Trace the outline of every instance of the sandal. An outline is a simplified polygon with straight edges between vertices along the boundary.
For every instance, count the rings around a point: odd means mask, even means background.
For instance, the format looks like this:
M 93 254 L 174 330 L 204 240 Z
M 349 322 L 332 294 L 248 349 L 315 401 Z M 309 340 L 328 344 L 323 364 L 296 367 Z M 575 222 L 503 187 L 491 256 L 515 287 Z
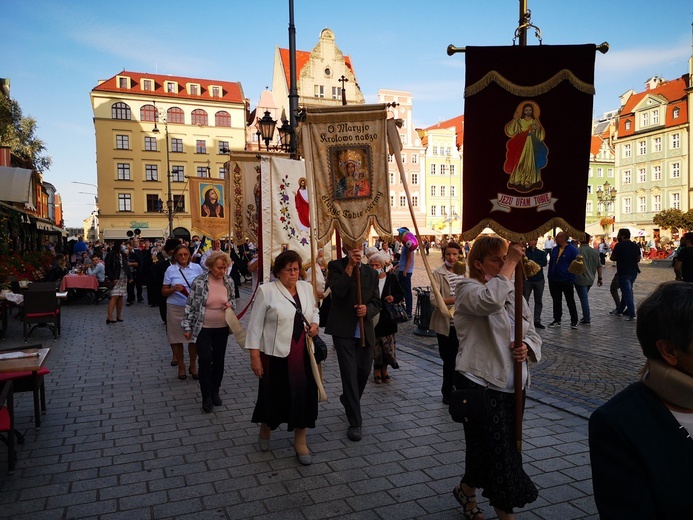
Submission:
M 377 384 L 381 384 L 382 382 L 382 377 L 380 376 L 374 376 L 374 382 Z
M 387 384 L 389 384 L 391 379 L 389 375 L 387 374 L 383 374 L 382 377 L 382 381 Z
M 465 495 L 460 482 L 453 490 L 453 495 L 458 502 L 463 508 L 463 514 L 466 520 L 484 520 L 484 516 L 482 510 L 476 506 L 477 502 L 476 495 Z M 472 509 L 467 509 L 467 505 L 473 505 Z

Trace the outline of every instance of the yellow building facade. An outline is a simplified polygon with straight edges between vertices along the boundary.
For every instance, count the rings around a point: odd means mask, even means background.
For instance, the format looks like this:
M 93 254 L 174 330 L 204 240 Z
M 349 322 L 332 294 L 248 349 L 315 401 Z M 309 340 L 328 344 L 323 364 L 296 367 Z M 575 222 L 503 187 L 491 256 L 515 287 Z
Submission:
M 100 83 L 90 93 L 94 117 L 96 143 L 100 238 L 105 240 L 127 238 L 129 231 L 140 230 L 142 237 L 161 239 L 169 235 L 168 199 L 171 192 L 174 236 L 187 237 L 197 233 L 191 226 L 190 200 L 187 177 L 225 178 L 224 164 L 228 159 L 228 151 L 246 149 L 246 132 L 247 106 L 240 83 L 124 71 Z

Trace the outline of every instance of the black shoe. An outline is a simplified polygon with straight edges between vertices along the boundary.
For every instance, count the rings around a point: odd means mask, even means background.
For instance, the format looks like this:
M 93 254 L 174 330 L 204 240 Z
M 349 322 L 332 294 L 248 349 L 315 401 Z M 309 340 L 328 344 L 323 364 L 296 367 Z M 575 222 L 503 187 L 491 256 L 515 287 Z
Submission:
M 214 406 L 220 406 L 222 405 L 222 401 L 220 397 L 218 392 L 212 395 L 211 400 Z
M 126 302 L 126 306 L 131 306 L 133 303 L 134 302 Z
M 585 320 L 584 318 L 579 321 L 580 326 L 581 325 L 591 326 L 591 321 L 589 320 Z
M 211 397 L 206 397 L 204 398 L 203 399 L 202 408 L 203 412 L 208 413 L 212 412 L 213 408 L 213 402 Z
M 559 321 L 553 321 L 547 326 L 550 328 L 557 328 L 561 326 L 561 322 Z
M 542 330 L 546 328 L 546 327 L 539 322 L 535 322 L 534 325 L 535 329 L 539 329 Z
M 347 433 L 347 437 L 352 441 L 357 442 L 361 440 L 362 436 L 361 427 L 355 426 L 350 426 L 348 429 Z

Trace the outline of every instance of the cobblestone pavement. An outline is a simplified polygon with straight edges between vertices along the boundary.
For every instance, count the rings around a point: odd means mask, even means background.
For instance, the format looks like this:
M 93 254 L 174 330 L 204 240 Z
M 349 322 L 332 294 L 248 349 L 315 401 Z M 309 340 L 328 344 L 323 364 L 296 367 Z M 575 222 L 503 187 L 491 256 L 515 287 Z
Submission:
M 190 378 L 178 381 L 157 309 L 141 304 L 123 309 L 124 323 L 105 325 L 106 304 L 90 305 L 80 299 L 63 307 L 63 333 L 56 343 L 46 330 L 36 330 L 30 340 L 53 348 L 46 364 L 53 372 L 46 378 L 47 410 L 40 431 L 33 428 L 33 406 L 30 394 L 16 395 L 17 427 L 27 438 L 19 448 L 16 474 L 5 474 L 6 452 L 0 444 L 0 519 L 24 520 L 97 518 L 102 519 L 320 519 L 327 518 L 388 519 L 393 518 L 460 519 L 460 509 L 450 492 L 461 476 L 464 459 L 464 433 L 450 418 L 440 399 L 441 370 L 434 339 L 412 334 L 414 326 L 406 323 L 398 334 L 398 359 L 401 369 L 392 371 L 391 385 L 368 384 L 363 397 L 364 437 L 358 444 L 346 440 L 347 423 L 339 403 L 340 383 L 336 357 L 332 350 L 322 369 L 329 401 L 321 403 L 317 426 L 307 437 L 315 458 L 312 466 L 299 466 L 292 450 L 292 435 L 281 428 L 273 434 L 271 451 L 261 453 L 256 446 L 258 427 L 250 422 L 257 385 L 246 354 L 230 339 L 222 392 L 223 405 L 210 414 L 202 414 L 198 384 Z M 587 416 L 593 407 L 633 380 L 642 360 L 634 338 L 633 325 L 607 316 L 609 288 L 593 288 L 593 327 L 544 331 L 544 360 L 533 371 L 533 385 L 525 413 L 523 455 L 526 469 L 540 489 L 539 499 L 517 513 L 521 519 L 597 519 L 593 500 L 587 445 Z M 671 270 L 645 267 L 635 286 L 636 300 L 671 275 Z M 13 317 L 1 348 L 23 347 L 20 322 Z M 413 285 L 428 285 L 419 258 Z M 485 498 L 479 501 L 489 519 L 495 518 Z M 250 290 L 246 284 L 240 302 L 248 301 Z

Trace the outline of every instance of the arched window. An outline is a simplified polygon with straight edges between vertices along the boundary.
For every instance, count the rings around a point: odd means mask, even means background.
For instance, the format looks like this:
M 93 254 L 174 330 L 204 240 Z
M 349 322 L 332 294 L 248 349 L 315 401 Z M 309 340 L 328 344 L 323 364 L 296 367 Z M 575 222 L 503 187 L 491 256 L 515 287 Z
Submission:
M 155 105 L 143 105 L 140 110 L 140 120 L 143 121 L 152 121 L 152 122 L 156 121 L 156 113 L 157 111 Z
M 177 107 L 173 107 L 168 109 L 167 114 L 169 124 L 170 123 L 175 123 L 184 124 L 184 114 L 183 110 Z
M 192 116 L 191 124 L 195 125 L 199 125 L 208 126 L 208 115 L 206 111 L 201 109 L 196 109 L 192 111 L 191 118 Z
M 215 115 L 215 126 L 220 127 L 231 127 L 231 117 L 229 113 L 225 111 L 218 111 Z
M 131 110 L 129 106 L 125 103 L 121 102 L 117 102 L 112 105 L 112 119 L 131 120 Z

